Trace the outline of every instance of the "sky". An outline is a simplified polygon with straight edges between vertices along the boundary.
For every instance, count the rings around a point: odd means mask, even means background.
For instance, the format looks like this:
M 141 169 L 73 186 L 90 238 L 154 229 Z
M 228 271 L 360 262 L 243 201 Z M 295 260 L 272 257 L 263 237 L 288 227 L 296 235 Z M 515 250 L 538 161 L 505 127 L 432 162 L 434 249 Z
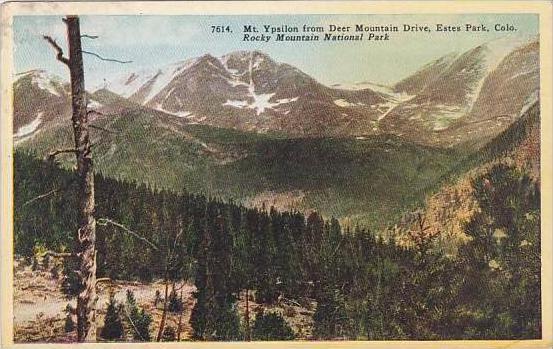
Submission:
M 270 55 L 277 61 L 293 65 L 325 84 L 362 82 L 367 81 L 390 85 L 411 74 L 427 63 L 451 52 L 462 52 L 485 42 L 507 36 L 534 36 L 538 34 L 538 16 L 531 14 L 480 14 L 463 15 L 294 15 L 214 16 L 185 15 L 171 16 L 81 16 L 81 33 L 100 36 L 95 40 L 83 38 L 83 49 L 94 52 L 106 57 L 133 61 L 127 65 L 102 61 L 89 55 L 84 56 L 86 88 L 100 85 L 104 79 L 110 80 L 122 75 L 148 68 L 155 68 L 208 53 L 217 57 L 236 50 L 260 50 Z M 485 24 L 490 28 L 490 32 L 432 33 L 393 33 L 390 41 L 339 42 L 335 43 L 327 42 L 254 43 L 242 41 L 244 25 L 298 25 L 346 25 L 365 24 L 370 25 L 391 24 L 400 26 L 407 24 L 428 24 L 433 30 L 437 22 L 450 25 Z M 14 68 L 17 73 L 33 69 L 43 69 L 65 78 L 69 75 L 66 67 L 56 60 L 54 52 L 42 36 L 47 35 L 53 36 L 62 47 L 66 47 L 65 26 L 60 16 L 20 16 L 14 18 Z M 517 32 L 495 32 L 492 27 L 497 23 L 508 23 L 516 26 Z M 234 30 L 232 34 L 211 34 L 211 25 L 228 25 Z

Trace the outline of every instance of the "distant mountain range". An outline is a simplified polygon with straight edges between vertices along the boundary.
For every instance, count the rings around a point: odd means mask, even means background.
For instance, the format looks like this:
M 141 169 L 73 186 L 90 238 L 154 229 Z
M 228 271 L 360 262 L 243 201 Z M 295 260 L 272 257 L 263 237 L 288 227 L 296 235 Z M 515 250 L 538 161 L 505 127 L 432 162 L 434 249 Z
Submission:
M 261 133 L 272 132 L 294 137 L 351 136 L 361 137 L 373 134 L 390 133 L 421 144 L 445 146 L 475 142 L 480 146 L 517 119 L 523 110 L 537 100 L 539 93 L 539 42 L 532 39 L 511 38 L 492 41 L 460 54 L 452 53 L 429 63 L 413 74 L 390 87 L 369 83 L 325 86 L 293 66 L 275 61 L 266 54 L 256 51 L 238 51 L 219 57 L 207 55 L 158 68 L 136 72 L 107 81 L 95 91 L 101 93 L 105 90 L 115 93 L 132 103 L 183 119 L 187 122 Z M 18 138 L 26 136 L 57 116 L 62 116 L 69 111 L 64 100 L 68 98 L 68 91 L 59 77 L 52 76 L 43 71 L 31 71 L 19 75 L 14 87 L 16 99 L 15 131 Z M 96 107 L 106 106 L 110 101 L 92 101 Z
M 486 151 L 497 137 L 503 137 L 501 144 L 524 147 L 511 131 L 531 107 L 535 112 L 539 96 L 539 41 L 531 39 L 509 41 L 502 39 L 478 46 L 466 52 L 447 55 L 427 64 L 410 76 L 392 86 L 383 86 L 369 82 L 325 86 L 293 66 L 277 62 L 262 52 L 233 52 L 221 57 L 206 55 L 160 68 L 130 74 L 111 80 L 88 94 L 91 123 L 98 127 L 91 131 L 96 169 L 107 175 L 178 191 L 200 192 L 257 206 L 263 203 L 283 209 L 318 210 L 323 214 L 376 227 L 388 224 L 407 210 L 421 204 L 427 195 L 439 190 L 445 179 L 479 165 L 479 161 L 463 166 L 461 161 L 477 151 Z M 69 88 L 66 82 L 40 69 L 18 74 L 14 86 L 14 140 L 17 148 L 43 156 L 52 149 L 70 147 L 72 143 Z M 59 159 L 68 167 L 73 160 L 68 155 Z

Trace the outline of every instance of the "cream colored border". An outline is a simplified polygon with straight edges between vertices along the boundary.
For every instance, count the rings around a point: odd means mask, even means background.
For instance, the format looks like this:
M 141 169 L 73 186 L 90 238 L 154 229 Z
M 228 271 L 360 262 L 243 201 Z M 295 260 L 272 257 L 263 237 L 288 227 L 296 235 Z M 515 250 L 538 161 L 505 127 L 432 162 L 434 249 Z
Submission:
M 254 1 L 211 1 L 207 2 L 87 2 L 64 2 L 6 3 L 2 5 L 1 90 L 0 151 L 0 194 L 2 198 L 0 214 L 1 237 L 1 312 L 0 316 L 2 347 L 11 348 L 58 348 L 67 345 L 55 344 L 13 344 L 13 267 L 13 233 L 12 229 L 13 211 L 12 182 L 13 178 L 12 105 L 8 102 L 12 101 L 12 43 L 11 20 L 14 15 L 119 14 L 158 14 L 162 15 L 193 14 L 199 15 L 260 14 L 408 14 L 414 13 L 437 14 L 466 13 L 535 13 L 540 15 L 541 77 L 541 133 L 542 155 L 541 159 L 542 201 L 542 303 L 543 339 L 526 341 L 438 341 L 432 342 L 416 341 L 356 342 L 297 342 L 203 343 L 199 342 L 163 343 L 162 347 L 175 348 L 255 348 L 259 347 L 276 348 L 397 348 L 549 348 L 553 347 L 553 233 L 553 129 L 552 96 L 552 4 L 548 1 L 347 1 L 274 1 L 270 2 Z M 111 348 L 115 347 L 130 348 L 149 348 L 160 347 L 159 343 L 95 344 L 78 344 L 82 348 Z

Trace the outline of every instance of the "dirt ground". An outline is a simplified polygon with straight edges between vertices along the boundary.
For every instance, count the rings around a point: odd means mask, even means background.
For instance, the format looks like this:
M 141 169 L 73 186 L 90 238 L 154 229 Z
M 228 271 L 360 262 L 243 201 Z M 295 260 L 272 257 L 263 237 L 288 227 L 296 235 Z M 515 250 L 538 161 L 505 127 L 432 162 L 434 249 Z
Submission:
M 30 264 L 21 259 L 17 259 L 14 263 L 14 338 L 16 343 L 33 342 L 71 342 L 76 340 L 76 331 L 65 333 L 64 326 L 66 314 L 65 309 L 68 304 L 75 308 L 76 300 L 68 300 L 61 291 L 61 285 L 62 275 L 57 276 L 51 271 L 58 262 L 50 262 L 46 268 L 40 260 L 38 268 L 33 271 Z M 137 304 L 152 315 L 153 322 L 150 328 L 151 337 L 155 339 L 162 315 L 163 309 L 163 301 L 154 306 L 155 293 L 158 289 L 163 298 L 164 292 L 164 284 L 160 281 L 149 283 L 116 281 L 99 283 L 98 287 L 97 316 L 97 334 L 103 327 L 105 313 L 110 293 L 114 293 L 117 302 L 125 302 L 127 289 L 133 291 Z M 296 334 L 299 340 L 306 340 L 311 338 L 312 318 L 316 305 L 313 301 L 303 306 L 292 301 L 283 299 L 273 305 L 263 305 L 254 302 L 250 293 L 249 307 L 250 311 L 250 325 L 252 325 L 258 310 L 263 307 L 266 311 L 278 312 L 284 317 Z M 192 328 L 190 324 L 190 315 L 195 303 L 193 295 L 195 288 L 192 284 L 176 284 L 179 295 L 181 286 L 184 306 L 180 338 L 183 341 L 192 339 Z M 173 313 L 169 312 L 167 318 L 167 325 L 177 329 L 180 313 Z M 245 292 L 241 292 L 238 304 L 238 310 L 243 320 L 245 311 Z M 129 336 L 127 340 L 131 340 L 132 329 L 126 329 Z

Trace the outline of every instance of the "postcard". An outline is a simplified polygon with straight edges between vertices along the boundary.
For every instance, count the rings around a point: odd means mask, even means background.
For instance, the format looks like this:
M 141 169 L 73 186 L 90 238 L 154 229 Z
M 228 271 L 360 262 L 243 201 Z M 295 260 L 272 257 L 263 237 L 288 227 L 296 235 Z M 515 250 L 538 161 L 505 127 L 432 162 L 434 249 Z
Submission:
M 552 37 L 552 2 L 317 1 L 131 2 L 19 2 L 2 4 L 1 89 L 1 322 L 2 348 L 52 348 L 64 345 L 164 347 L 307 348 L 405 347 L 410 348 L 545 348 L 553 346 L 552 275 L 553 192 Z

